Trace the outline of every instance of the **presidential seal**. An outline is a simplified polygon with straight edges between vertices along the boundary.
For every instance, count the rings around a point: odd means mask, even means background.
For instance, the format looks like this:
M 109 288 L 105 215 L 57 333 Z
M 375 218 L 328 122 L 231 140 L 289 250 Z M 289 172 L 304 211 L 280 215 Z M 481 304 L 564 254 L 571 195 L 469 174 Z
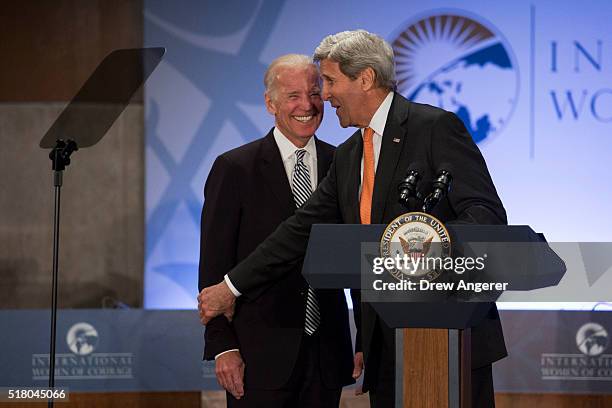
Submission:
M 444 225 L 436 218 L 428 214 L 420 212 L 409 212 L 398 217 L 388 224 L 382 236 L 380 246 L 380 253 L 383 258 L 394 258 L 394 267 L 387 269 L 392 276 L 399 280 L 418 281 L 423 280 L 432 281 L 439 277 L 443 270 L 444 260 L 450 257 L 451 247 L 450 237 Z

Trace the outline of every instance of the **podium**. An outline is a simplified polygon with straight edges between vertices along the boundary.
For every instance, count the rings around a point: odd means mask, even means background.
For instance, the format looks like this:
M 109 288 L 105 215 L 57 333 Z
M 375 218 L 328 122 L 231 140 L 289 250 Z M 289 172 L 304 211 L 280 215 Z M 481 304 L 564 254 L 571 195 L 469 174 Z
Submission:
M 415 407 L 466 408 L 471 406 L 471 329 L 482 321 L 502 291 L 498 291 L 482 298 L 474 299 L 456 299 L 451 296 L 442 300 L 420 296 L 418 298 L 389 301 L 383 297 L 365 297 L 381 319 L 390 327 L 396 329 L 396 407 Z M 566 270 L 565 264 L 548 246 L 542 234 L 537 234 L 528 226 L 482 225 L 448 225 L 446 227 L 452 240 L 452 253 L 471 256 L 486 253 L 490 262 L 480 278 L 508 282 L 508 290 L 532 290 L 558 284 Z M 303 275 L 312 287 L 318 289 L 347 288 L 364 290 L 364 276 L 372 276 L 372 251 L 380 241 L 386 225 L 334 224 L 313 224 L 303 267 Z

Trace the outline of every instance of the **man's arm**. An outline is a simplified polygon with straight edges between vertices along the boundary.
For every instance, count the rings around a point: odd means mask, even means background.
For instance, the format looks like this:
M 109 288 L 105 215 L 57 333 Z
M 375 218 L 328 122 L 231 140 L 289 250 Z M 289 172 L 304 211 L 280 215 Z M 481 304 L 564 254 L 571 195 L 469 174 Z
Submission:
M 452 193 L 448 196 L 453 210 L 458 216 L 452 223 L 481 224 L 507 224 L 506 213 L 499 198 L 482 155 L 463 123 L 454 113 L 446 112 L 439 117 L 432 129 L 431 146 L 432 162 L 435 167 L 449 163 L 453 168 L 453 180 Z
M 338 204 L 336 177 L 336 161 L 334 157 L 327 175 L 322 181 L 306 203 L 284 222 L 242 262 L 232 269 L 227 275 L 238 291 L 245 297 L 255 297 L 260 293 L 259 289 L 279 279 L 292 270 L 295 264 L 302 260 L 305 254 L 312 224 L 321 223 L 341 223 L 341 216 Z
M 237 177 L 235 170 L 227 158 L 220 156 L 215 160 L 207 179 L 204 191 L 205 200 L 202 212 L 201 226 L 199 274 L 199 290 L 218 283 L 222 281 L 224 276 L 236 263 L 236 252 L 239 229 L 240 215 L 240 199 L 236 183 Z M 218 316 L 210 321 L 207 325 L 205 333 L 205 358 L 211 360 L 224 351 L 240 348 L 231 324 L 225 316 Z

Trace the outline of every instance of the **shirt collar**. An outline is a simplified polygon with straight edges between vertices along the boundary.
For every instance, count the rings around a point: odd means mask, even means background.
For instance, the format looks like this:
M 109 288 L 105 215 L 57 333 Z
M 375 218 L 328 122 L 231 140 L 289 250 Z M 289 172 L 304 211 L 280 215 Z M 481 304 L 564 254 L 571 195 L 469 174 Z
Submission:
M 279 149 L 281 154 L 282 161 L 284 162 L 293 156 L 296 150 L 300 149 L 294 145 L 276 126 L 273 132 L 274 138 Z M 315 137 L 311 137 L 303 149 L 305 149 L 308 155 L 316 159 Z
M 369 127 L 377 134 L 381 136 L 383 135 L 384 130 L 392 102 L 394 93 L 390 91 L 383 101 L 374 114 L 370 122 Z M 363 135 L 363 128 L 362 133 Z

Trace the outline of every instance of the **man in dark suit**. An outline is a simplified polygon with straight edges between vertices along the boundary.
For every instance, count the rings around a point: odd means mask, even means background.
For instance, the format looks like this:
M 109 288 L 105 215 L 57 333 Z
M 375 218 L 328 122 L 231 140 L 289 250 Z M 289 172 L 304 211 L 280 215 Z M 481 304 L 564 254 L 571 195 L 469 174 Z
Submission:
M 292 263 L 303 258 L 311 225 L 318 223 L 388 223 L 406 210 L 399 204 L 397 187 L 411 164 L 421 162 L 423 180 L 432 180 L 441 165 L 450 164 L 454 171 L 453 191 L 433 210 L 433 215 L 443 222 L 493 224 L 506 224 L 506 215 L 480 152 L 462 123 L 454 114 L 431 106 L 412 103 L 393 91 L 395 84 L 393 50 L 382 38 L 362 30 L 356 30 L 325 37 L 315 52 L 315 60 L 319 61 L 323 83 L 323 98 L 332 104 L 342 127 L 354 126 L 360 129 L 338 148 L 328 175 L 304 206 L 285 222 L 244 261 L 227 274 L 227 279 L 246 297 L 257 297 L 257 290 L 284 276 Z M 356 317 L 359 321 L 357 350 L 364 349 L 366 371 L 363 389 L 369 390 L 372 407 L 390 407 L 394 405 L 394 334 L 367 303 L 360 310 L 356 307 Z M 483 322 L 472 330 L 472 406 L 494 407 L 491 363 L 507 355 L 496 305 L 491 304 L 490 313 Z M 199 293 L 200 315 L 204 321 L 219 313 L 231 313 L 235 296 L 224 283 Z
M 222 154 L 214 162 L 205 186 L 205 202 L 202 215 L 199 290 L 223 280 L 225 274 L 244 259 L 284 220 L 300 207 L 324 177 L 332 160 L 334 147 L 313 136 L 320 124 L 323 114 L 323 104 L 320 94 L 320 80 L 317 67 L 308 56 L 290 54 L 278 58 L 268 68 L 264 81 L 266 87 L 265 100 L 268 111 L 275 116 L 275 127 L 263 138 Z M 352 383 L 353 359 L 346 301 L 342 290 L 316 291 L 309 287 L 301 274 L 301 264 L 297 263 L 281 278 L 258 293 L 257 300 L 244 296 L 237 302 L 233 322 L 225 316 L 218 316 L 207 323 L 205 334 L 205 359 L 215 359 L 217 378 L 227 392 L 228 407 L 338 407 L 342 386 Z

